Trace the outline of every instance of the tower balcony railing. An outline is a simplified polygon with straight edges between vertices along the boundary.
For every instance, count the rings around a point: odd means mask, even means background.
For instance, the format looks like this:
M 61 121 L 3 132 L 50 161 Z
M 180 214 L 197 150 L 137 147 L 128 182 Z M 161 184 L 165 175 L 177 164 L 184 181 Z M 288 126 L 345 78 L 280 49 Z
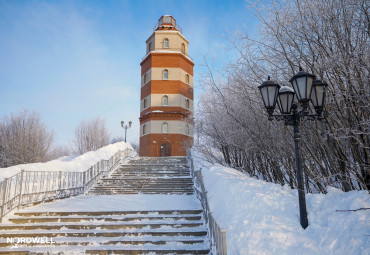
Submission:
M 173 26 L 174 27 L 181 33 L 182 33 L 182 28 L 180 26 L 176 25 L 176 21 L 173 17 L 169 16 L 162 16 L 152 30 L 155 31 L 160 27 L 162 26 L 165 27 Z
M 149 53 L 154 51 L 157 52 L 170 52 L 168 51 L 172 52 L 176 52 L 176 53 L 178 52 L 183 54 L 192 60 L 194 59 L 186 52 L 181 48 L 156 48 L 154 49 L 153 49 L 147 52 L 147 53 L 143 58 L 142 56 L 142 60 L 143 60 L 147 57 Z

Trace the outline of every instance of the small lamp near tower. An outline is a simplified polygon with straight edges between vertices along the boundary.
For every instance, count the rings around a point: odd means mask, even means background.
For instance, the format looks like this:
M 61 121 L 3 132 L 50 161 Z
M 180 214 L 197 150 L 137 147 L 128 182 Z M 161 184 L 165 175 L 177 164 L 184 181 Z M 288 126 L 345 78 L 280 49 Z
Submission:
M 121 127 L 125 129 L 125 136 L 124 141 L 126 142 L 127 133 L 127 129 L 131 128 L 132 124 L 132 121 L 129 121 L 128 125 L 126 125 L 128 124 L 124 125 L 124 121 L 121 121 Z
M 284 121 L 285 125 L 289 125 L 293 127 L 296 159 L 296 168 L 298 192 L 300 213 L 300 219 L 301 225 L 305 230 L 308 225 L 307 211 L 306 208 L 305 193 L 299 148 L 300 134 L 299 125 L 305 117 L 309 120 L 323 120 L 323 116 L 325 97 L 326 83 L 320 80 L 316 80 L 316 76 L 306 72 L 300 67 L 299 72 L 290 79 L 293 88 L 286 86 L 281 87 L 278 83 L 270 80 L 270 77 L 258 87 L 260 91 L 266 109 L 268 114 L 268 119 L 271 120 L 275 119 L 279 121 Z M 277 104 L 281 114 L 274 114 L 276 104 Z M 315 112 L 312 111 L 310 107 L 310 102 L 311 102 Z M 300 104 L 301 109 L 297 110 Z M 298 99 L 294 102 L 295 97 Z

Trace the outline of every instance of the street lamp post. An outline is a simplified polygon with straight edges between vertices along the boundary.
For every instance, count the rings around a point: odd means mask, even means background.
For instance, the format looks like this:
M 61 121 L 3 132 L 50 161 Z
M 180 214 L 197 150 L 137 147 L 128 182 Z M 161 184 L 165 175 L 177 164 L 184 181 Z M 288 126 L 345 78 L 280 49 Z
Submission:
M 268 119 L 271 120 L 275 119 L 279 121 L 284 121 L 285 125 L 289 125 L 293 127 L 295 148 L 297 179 L 300 214 L 300 220 L 301 226 L 305 229 L 308 225 L 308 224 L 303 177 L 303 173 L 301 167 L 301 160 L 299 150 L 300 135 L 299 126 L 300 123 L 303 118 L 322 120 L 324 107 L 326 84 L 320 80 L 316 80 L 316 76 L 303 71 L 301 66 L 299 72 L 290 79 L 293 88 L 286 86 L 279 87 L 281 86 L 277 83 L 270 80 L 270 78 L 259 86 L 259 87 L 264 104 L 269 116 Z M 315 113 L 310 113 L 309 103 L 311 102 L 315 110 Z M 277 103 L 281 114 L 273 114 L 275 109 Z M 295 95 L 302 109 L 298 110 L 298 104 L 294 102 Z
M 127 130 L 127 129 L 131 127 L 132 123 L 132 121 L 129 121 L 129 125 L 125 124 L 127 125 L 124 125 L 124 121 L 121 121 L 121 127 L 125 129 L 125 137 L 124 141 L 126 142 Z

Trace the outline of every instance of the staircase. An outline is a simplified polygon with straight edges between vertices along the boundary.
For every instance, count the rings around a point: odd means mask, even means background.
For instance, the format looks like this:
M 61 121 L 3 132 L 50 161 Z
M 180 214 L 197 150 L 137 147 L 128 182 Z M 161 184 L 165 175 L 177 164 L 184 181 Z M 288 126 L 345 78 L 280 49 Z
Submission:
M 178 157 L 171 158 L 142 158 L 131 160 L 128 165 L 122 165 L 109 176 L 104 178 L 97 183 L 87 192 L 88 196 L 80 196 L 70 199 L 59 200 L 55 202 L 27 208 L 17 212 L 9 218 L 7 224 L 0 224 L 0 254 L 147 254 L 210 254 L 209 243 L 201 206 L 193 192 L 193 184 L 186 158 Z M 44 243 L 35 243 L 36 238 L 43 239 Z
M 121 194 L 185 194 L 189 195 L 193 194 L 193 181 L 190 174 L 190 170 L 185 157 L 171 157 L 169 158 L 143 158 L 131 160 L 128 165 L 123 165 L 115 171 L 109 176 L 100 180 L 88 193 L 89 195 L 102 194 L 106 195 Z

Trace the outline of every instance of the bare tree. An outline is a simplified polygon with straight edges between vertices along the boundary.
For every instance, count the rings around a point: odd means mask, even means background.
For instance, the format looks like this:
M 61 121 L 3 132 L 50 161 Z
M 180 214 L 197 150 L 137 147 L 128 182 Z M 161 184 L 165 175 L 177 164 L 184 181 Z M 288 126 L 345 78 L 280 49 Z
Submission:
M 17 114 L 10 114 L 10 116 L 5 116 L 0 123 L 0 167 L 8 167 L 14 165 L 27 163 L 44 162 L 53 159 L 55 155 L 53 154 L 54 134 L 52 131 L 48 131 L 46 127 L 42 122 L 38 113 L 24 110 Z
M 139 142 L 137 141 L 133 142 L 132 141 L 131 145 L 135 151 L 139 154 Z
M 106 128 L 104 119 L 96 118 L 88 121 L 82 120 L 80 124 L 76 127 L 75 132 L 74 148 L 77 153 L 81 155 L 89 151 L 94 151 L 109 144 L 110 139 L 110 135 Z
M 118 137 L 114 137 L 110 140 L 110 144 L 111 144 L 124 141 L 124 137 L 120 136 L 116 136 Z
M 270 75 L 284 86 L 300 65 L 319 78 L 328 81 L 326 123 L 315 122 L 302 124 L 302 149 L 306 187 L 309 192 L 326 192 L 326 185 L 339 187 L 346 191 L 354 189 L 370 189 L 370 118 L 370 88 L 369 84 L 370 70 L 370 43 L 369 2 L 364 0 L 313 0 L 282 1 L 250 1 L 250 6 L 260 21 L 260 31 L 257 38 L 250 38 L 247 33 L 237 35 L 230 41 L 239 54 L 239 59 L 229 65 L 222 79 L 215 79 L 213 70 L 202 80 L 208 89 L 207 96 L 201 99 L 201 105 L 197 118 L 197 129 L 201 137 L 199 146 L 210 158 L 236 167 L 260 178 L 277 183 L 295 185 L 294 158 L 292 145 L 291 130 L 276 122 L 268 122 L 257 87 Z

